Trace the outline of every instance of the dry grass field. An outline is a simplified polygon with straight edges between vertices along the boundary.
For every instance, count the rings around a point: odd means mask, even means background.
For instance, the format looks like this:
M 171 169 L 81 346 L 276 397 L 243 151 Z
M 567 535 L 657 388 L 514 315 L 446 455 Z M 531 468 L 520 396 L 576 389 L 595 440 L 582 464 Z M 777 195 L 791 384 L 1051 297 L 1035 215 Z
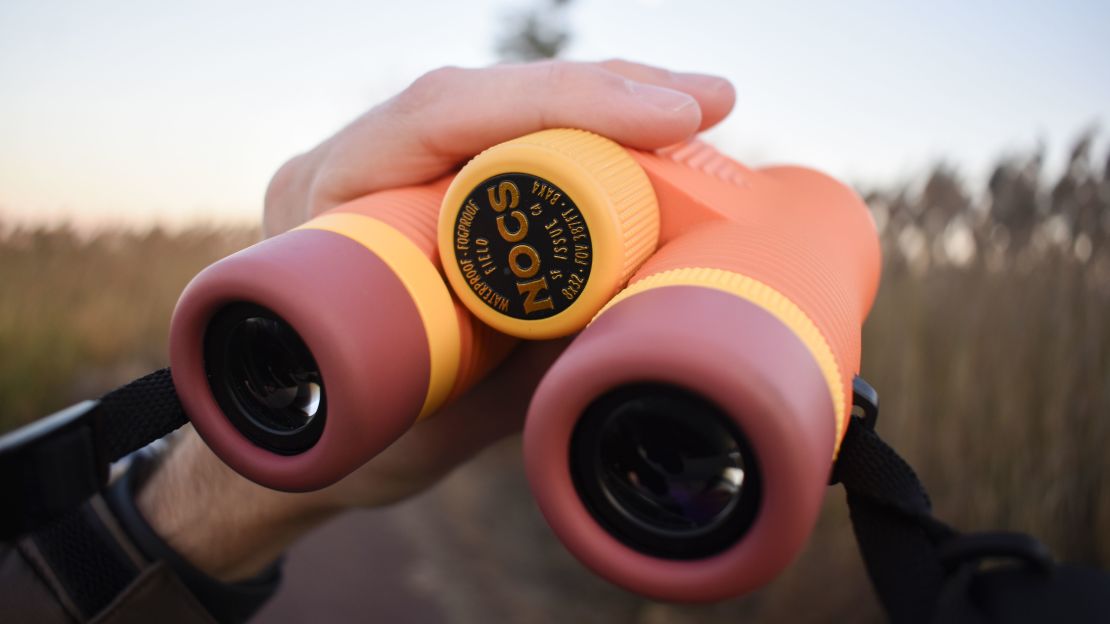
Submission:
M 188 280 L 206 265 L 258 239 L 254 231 L 190 230 L 171 234 L 157 229 L 145 232 L 118 231 L 82 236 L 67 228 L 5 230 L 0 223 L 0 406 L 0 429 L 8 429 L 85 398 L 92 397 L 149 370 L 166 365 L 166 340 L 172 308 Z
M 1110 252 L 1110 164 L 1094 161 L 1089 136 L 1077 143 L 1069 169 L 1056 179 L 1046 179 L 1037 154 L 1000 163 L 986 188 L 969 188 L 953 170 L 939 166 L 919 187 L 866 192 L 882 231 L 886 256 L 882 287 L 865 331 L 864 374 L 883 396 L 879 430 L 916 466 L 933 495 L 938 514 L 962 529 L 1018 529 L 1039 535 L 1063 559 L 1110 567 Z M 870 621 L 880 617 L 855 550 L 840 490 L 831 490 L 821 523 L 804 556 L 779 580 L 756 595 L 717 605 L 688 607 L 650 603 L 605 584 L 578 566 L 550 535 L 530 500 L 521 472 L 517 442 L 511 439 L 456 473 L 426 496 L 363 520 L 407 543 L 404 570 L 374 570 L 372 559 L 358 563 L 368 575 L 393 574 L 445 621 L 613 622 Z M 65 229 L 0 229 L 0 427 L 8 429 L 165 364 L 165 339 L 172 303 L 189 278 L 204 265 L 256 239 L 254 231 L 115 232 L 83 237 Z M 328 529 L 333 540 L 382 541 L 352 525 Z M 365 577 L 330 582 L 330 591 L 358 597 Z M 290 568 L 312 564 L 317 576 L 328 577 L 327 563 L 295 551 Z M 329 561 L 341 570 L 346 555 L 338 548 Z M 279 601 L 296 599 L 295 585 Z M 281 620 L 272 609 L 262 619 Z

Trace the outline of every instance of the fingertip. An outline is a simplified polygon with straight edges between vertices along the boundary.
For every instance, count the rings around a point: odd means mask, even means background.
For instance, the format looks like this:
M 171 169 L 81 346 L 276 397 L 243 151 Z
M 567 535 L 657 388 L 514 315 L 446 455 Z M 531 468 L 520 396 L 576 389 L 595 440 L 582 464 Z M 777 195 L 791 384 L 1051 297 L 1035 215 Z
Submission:
M 733 108 L 736 97 L 735 88 L 729 80 L 716 75 L 696 73 L 675 73 L 670 86 L 688 93 L 698 100 L 702 115 L 700 130 L 704 130 L 718 123 L 726 117 Z
M 632 97 L 632 104 L 620 113 L 623 120 L 619 128 L 612 131 L 613 138 L 630 147 L 642 149 L 654 149 L 683 141 L 693 136 L 702 124 L 702 112 L 700 104 L 696 98 L 685 92 L 649 84 L 629 81 L 628 89 Z
M 687 94 L 697 101 L 700 112 L 700 123 L 697 130 L 704 130 L 717 124 L 727 116 L 734 106 L 736 95 L 734 87 L 728 79 L 717 75 L 693 72 L 675 72 L 659 67 L 637 63 L 621 59 L 609 59 L 596 64 L 602 69 L 622 77 L 637 84 L 649 85 Z
M 643 150 L 653 150 L 684 142 L 694 137 L 698 132 L 700 125 L 700 115 L 690 116 L 686 114 L 683 118 L 667 124 L 661 124 L 650 122 L 632 125 L 627 133 L 623 135 L 610 134 L 610 138 L 627 147 Z
M 719 79 L 699 100 L 702 116 L 700 129 L 705 130 L 723 121 L 731 112 L 735 106 L 737 94 L 734 86 L 729 80 Z

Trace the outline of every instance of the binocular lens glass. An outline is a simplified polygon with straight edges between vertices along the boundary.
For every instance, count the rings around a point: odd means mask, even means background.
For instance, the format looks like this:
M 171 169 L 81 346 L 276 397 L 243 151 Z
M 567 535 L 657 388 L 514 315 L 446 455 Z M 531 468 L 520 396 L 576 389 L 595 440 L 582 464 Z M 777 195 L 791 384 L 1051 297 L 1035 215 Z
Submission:
M 571 457 L 576 486 L 588 508 L 605 527 L 628 544 L 648 553 L 673 558 L 696 558 L 710 555 L 735 542 L 749 527 L 758 505 L 761 484 L 754 456 L 738 429 L 719 408 L 697 395 L 675 387 L 656 383 L 622 387 L 601 397 L 588 408 L 576 428 L 572 442 Z
M 248 317 L 233 328 L 229 338 L 229 381 L 242 401 L 254 402 L 260 408 L 256 417 L 262 426 L 283 432 L 293 432 L 307 425 L 319 410 L 322 393 L 321 376 L 307 348 L 290 327 L 271 318 Z
M 225 414 L 245 435 L 261 446 L 282 453 L 295 453 L 308 449 L 319 437 L 326 405 L 322 376 L 310 351 L 295 330 L 285 321 L 265 308 L 251 304 L 236 304 L 223 309 L 210 323 L 205 340 L 205 360 L 213 393 Z
M 603 486 L 624 508 L 654 525 L 677 530 L 696 529 L 712 523 L 738 495 L 744 479 L 743 459 L 733 439 L 721 428 L 705 422 L 684 423 L 680 415 L 640 409 L 626 404 L 624 410 L 609 420 L 603 430 L 600 445 Z

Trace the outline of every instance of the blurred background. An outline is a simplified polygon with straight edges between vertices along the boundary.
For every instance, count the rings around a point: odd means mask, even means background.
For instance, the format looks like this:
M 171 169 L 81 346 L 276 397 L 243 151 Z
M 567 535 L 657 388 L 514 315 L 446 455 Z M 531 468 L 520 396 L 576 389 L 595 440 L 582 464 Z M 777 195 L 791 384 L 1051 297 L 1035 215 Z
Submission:
M 171 309 L 186 281 L 204 265 L 257 240 L 263 190 L 275 168 L 431 68 L 557 56 L 581 60 L 617 57 L 725 75 L 738 86 L 738 109 L 707 138 L 750 165 L 790 161 L 820 168 L 855 185 L 873 209 L 886 252 L 882 288 L 865 330 L 863 373 L 882 394 L 881 432 L 920 471 L 941 517 L 964 529 L 1011 529 L 1035 533 L 1063 559 L 1110 567 L 1110 207 L 1110 142 L 1100 125 L 1110 119 L 1110 5 L 1095 2 L 771 3 L 652 0 L 486 0 L 462 3 L 291 2 L 15 2 L 0 4 L 0 425 L 4 431 L 166 364 L 165 339 Z M 258 622 L 373 620 L 395 622 L 805 622 L 882 620 L 853 542 L 841 489 L 831 488 L 819 526 L 803 556 L 776 582 L 751 596 L 710 606 L 656 604 L 610 586 L 579 566 L 552 537 L 527 492 L 516 438 L 492 448 L 429 493 L 392 509 L 348 514 L 317 532 L 290 552 L 284 591 L 258 615 Z

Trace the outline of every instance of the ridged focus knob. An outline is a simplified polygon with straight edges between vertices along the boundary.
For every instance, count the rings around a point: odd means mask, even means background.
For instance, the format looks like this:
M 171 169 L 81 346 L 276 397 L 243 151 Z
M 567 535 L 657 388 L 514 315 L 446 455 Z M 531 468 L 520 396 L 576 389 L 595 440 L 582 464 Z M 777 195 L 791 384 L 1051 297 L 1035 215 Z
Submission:
M 547 339 L 578 332 L 625 283 L 638 266 L 655 250 L 660 232 L 657 200 L 648 178 L 626 149 L 606 138 L 582 130 L 556 129 L 538 132 L 494 146 L 471 160 L 456 176 L 445 196 L 438 227 L 439 249 L 445 274 L 460 300 L 482 321 L 502 332 L 522 338 Z

